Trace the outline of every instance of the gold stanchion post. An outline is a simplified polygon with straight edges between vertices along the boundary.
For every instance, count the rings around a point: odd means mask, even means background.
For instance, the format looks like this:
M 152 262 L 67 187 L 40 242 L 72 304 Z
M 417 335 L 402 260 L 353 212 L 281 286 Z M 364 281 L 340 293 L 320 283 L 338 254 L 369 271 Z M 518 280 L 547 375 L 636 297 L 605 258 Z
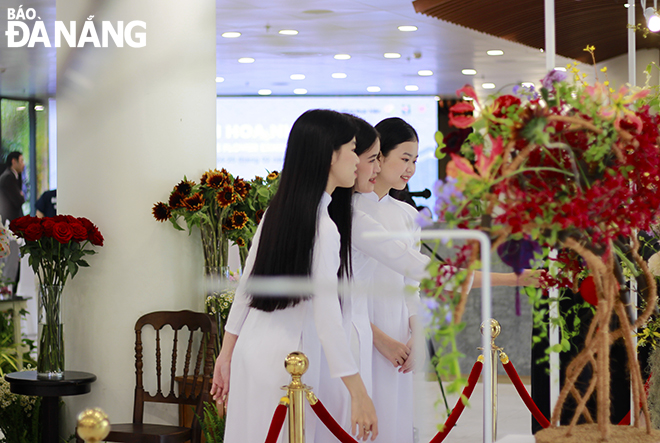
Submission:
M 307 388 L 301 381 L 302 375 L 307 371 L 309 364 L 307 357 L 301 352 L 296 351 L 289 354 L 285 360 L 285 368 L 292 378 L 291 383 L 287 386 L 283 387 L 288 393 L 289 403 L 289 443 L 305 443 L 305 415 L 304 411 L 305 407 L 305 391 Z
M 501 334 L 501 327 L 498 321 L 494 319 L 490 319 L 489 324 L 491 331 L 491 350 L 490 354 L 491 370 L 491 374 L 484 374 L 484 376 L 489 376 L 491 379 L 492 405 L 492 442 L 496 441 L 497 431 L 498 387 L 497 372 L 498 353 L 503 349 L 495 345 L 494 340 Z M 482 335 L 485 327 L 487 326 L 485 321 L 480 327 L 480 331 Z M 477 348 L 481 350 L 484 348 Z
M 77 430 L 78 436 L 88 443 L 93 443 L 102 442 L 109 433 L 111 428 L 108 418 L 104 411 L 99 408 L 92 408 L 84 411 L 79 414 L 77 420 Z

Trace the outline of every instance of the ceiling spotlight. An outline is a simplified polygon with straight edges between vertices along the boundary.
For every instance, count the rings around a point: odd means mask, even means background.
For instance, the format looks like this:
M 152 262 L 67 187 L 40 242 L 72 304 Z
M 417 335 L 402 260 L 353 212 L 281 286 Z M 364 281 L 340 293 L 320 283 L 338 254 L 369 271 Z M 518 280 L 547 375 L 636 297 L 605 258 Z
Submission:
M 381 90 L 381 88 L 377 86 L 369 86 L 368 88 L 367 86 L 367 91 L 373 93 L 382 91 Z
M 347 77 L 347 74 L 343 73 L 333 73 L 332 76 L 332 78 L 339 79 L 343 79 Z
M 238 61 L 240 63 L 247 64 L 256 62 L 255 61 L 255 59 L 250 57 L 242 57 L 244 58 L 239 58 Z
M 419 72 L 418 70 L 418 75 L 421 76 L 432 76 L 433 74 L 434 73 L 430 70 L 420 70 Z
M 216 83 L 221 83 L 225 81 L 226 80 L 222 77 L 216 77 L 215 79 Z
M 504 51 L 502 50 L 497 49 L 495 50 L 489 50 L 487 51 L 487 55 L 492 56 L 500 56 L 504 54 Z
M 660 31 L 660 17 L 655 9 L 651 7 L 645 8 L 644 14 L 647 24 L 648 29 L 652 32 L 656 32 Z
M 241 36 L 241 33 L 239 32 L 225 32 L 221 34 L 222 37 L 227 38 L 236 38 Z
M 413 32 L 417 30 L 419 28 L 415 27 L 417 26 L 409 25 L 398 26 L 398 30 L 404 32 Z
M 623 6 L 626 8 L 629 8 L 630 6 L 630 4 L 629 3 L 625 3 Z
M 416 85 L 406 85 L 405 88 L 406 91 L 414 92 L 419 90 L 419 87 Z
M 288 29 L 284 29 L 279 31 L 279 34 L 284 35 L 288 35 L 290 36 L 299 34 L 297 30 Z
M 272 93 L 273 92 L 269 89 L 260 89 L 258 92 L 258 94 L 264 96 L 271 95 Z
M 483 89 L 495 89 L 496 87 L 497 86 L 493 83 L 490 83 L 486 82 L 488 83 L 483 83 L 482 86 Z
M 401 57 L 401 54 L 397 53 L 384 53 L 384 57 L 390 59 L 397 59 Z
M 303 80 L 305 79 L 305 75 L 303 74 L 292 74 L 290 77 L 291 80 Z
M 308 91 L 306 89 L 302 88 L 297 88 L 292 92 L 297 95 L 302 95 L 307 94 Z
M 351 58 L 352 57 L 348 54 L 337 54 L 333 57 L 337 60 L 347 60 Z
M 464 69 L 460 72 L 465 75 L 476 75 L 477 73 L 478 72 L 474 69 Z

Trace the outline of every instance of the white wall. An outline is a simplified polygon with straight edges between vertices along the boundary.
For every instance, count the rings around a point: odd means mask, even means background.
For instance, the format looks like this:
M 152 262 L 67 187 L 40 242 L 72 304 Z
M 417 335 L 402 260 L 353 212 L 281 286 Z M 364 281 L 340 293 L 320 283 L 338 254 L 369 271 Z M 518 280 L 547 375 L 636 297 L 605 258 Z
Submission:
M 658 81 L 660 72 L 660 50 L 656 49 L 646 49 L 644 50 L 638 50 L 636 54 L 636 85 L 641 87 L 645 85 L 646 81 L 646 76 L 644 72 L 651 62 L 655 62 L 655 66 L 651 68 L 650 86 L 659 85 Z M 598 71 L 605 65 L 607 68 L 607 77 L 612 85 L 617 88 L 628 83 L 628 53 L 617 57 L 597 63 Z M 605 75 L 599 72 L 599 78 L 601 82 L 605 80 Z
M 66 369 L 92 372 L 98 376 L 90 394 L 67 398 L 63 435 L 70 435 L 77 414 L 85 408 L 98 406 L 104 409 L 113 423 L 131 421 L 135 378 L 134 355 L 134 323 L 140 315 L 154 310 L 203 309 L 203 297 L 196 288 L 202 273 L 202 255 L 198 239 L 155 221 L 151 213 L 153 203 L 167 199 L 172 188 L 183 176 L 198 177 L 207 169 L 215 167 L 215 4 L 214 0 L 162 1 L 157 0 L 100 2 L 93 0 L 63 0 L 57 2 L 57 20 L 75 20 L 81 25 L 89 15 L 95 15 L 95 20 L 123 21 L 142 20 L 147 23 L 147 45 L 143 48 L 58 48 L 57 132 L 58 136 L 58 209 L 60 213 L 87 217 L 98 225 L 105 238 L 105 245 L 89 260 L 91 267 L 83 270 L 64 289 Z M 150 420 L 176 420 L 177 410 L 156 410 L 145 417 Z

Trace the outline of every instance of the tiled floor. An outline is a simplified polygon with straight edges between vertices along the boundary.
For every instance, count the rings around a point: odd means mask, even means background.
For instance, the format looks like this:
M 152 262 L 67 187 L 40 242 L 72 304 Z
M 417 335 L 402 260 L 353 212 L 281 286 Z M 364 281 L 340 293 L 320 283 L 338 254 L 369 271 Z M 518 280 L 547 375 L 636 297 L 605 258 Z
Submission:
M 505 439 L 510 440 L 512 436 L 530 436 L 525 439 L 533 439 L 531 432 L 531 415 L 511 383 L 499 381 L 498 386 L 498 403 L 497 440 Z M 420 400 L 416 406 L 416 415 L 419 421 L 417 425 L 419 438 L 418 443 L 427 443 L 437 434 L 437 423 L 444 423 L 446 416 L 442 415 L 445 409 L 438 383 L 434 381 L 421 381 L 417 383 Z M 483 441 L 483 385 L 480 381 L 476 386 L 471 398 L 469 406 L 463 412 L 457 424 L 444 441 L 446 443 L 460 442 L 465 443 L 478 443 Z M 453 408 L 456 403 L 458 395 L 448 396 L 449 406 Z M 528 392 L 530 387 L 526 385 Z M 433 406 L 437 403 L 437 407 Z

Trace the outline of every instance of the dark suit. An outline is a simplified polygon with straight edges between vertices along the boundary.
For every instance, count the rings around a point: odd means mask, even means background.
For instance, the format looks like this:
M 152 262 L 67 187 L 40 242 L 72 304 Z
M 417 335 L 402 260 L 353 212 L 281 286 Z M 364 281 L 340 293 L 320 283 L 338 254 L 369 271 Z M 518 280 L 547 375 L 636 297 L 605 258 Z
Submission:
M 22 188 L 22 181 L 20 176 L 16 178 L 10 166 L 0 175 L 0 216 L 2 216 L 2 222 L 10 221 L 16 218 L 23 216 L 22 205 L 25 201 L 25 199 L 21 192 Z

